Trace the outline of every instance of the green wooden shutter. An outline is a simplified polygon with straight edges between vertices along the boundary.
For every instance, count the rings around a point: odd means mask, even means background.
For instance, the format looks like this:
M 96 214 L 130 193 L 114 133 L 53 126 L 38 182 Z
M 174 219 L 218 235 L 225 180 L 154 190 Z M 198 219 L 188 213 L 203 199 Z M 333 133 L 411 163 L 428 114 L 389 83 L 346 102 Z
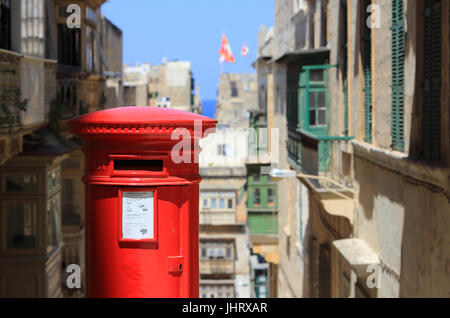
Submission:
M 306 101 L 307 83 L 308 79 L 307 75 L 307 71 L 303 70 L 300 73 L 299 77 L 298 102 L 298 128 L 305 129 L 307 128 L 307 114 Z
M 404 0 L 392 0 L 392 83 L 392 116 L 391 125 L 392 145 L 393 149 L 400 151 L 404 151 L 404 92 L 405 56 L 405 37 Z
M 363 10 L 364 14 L 362 15 L 363 19 L 363 59 L 364 81 L 364 112 L 365 132 L 364 141 L 371 143 L 372 141 L 372 58 L 371 47 L 372 41 L 371 28 L 367 27 L 367 22 L 371 14 L 367 12 L 367 8 L 372 4 L 372 0 L 364 0 L 363 5 Z
M 422 116 L 422 157 L 428 160 L 435 161 L 439 161 L 441 156 L 441 75 L 442 35 L 441 0 L 425 0 L 424 5 L 424 23 L 423 46 L 423 93 Z
M 343 69 L 342 73 L 343 79 L 344 111 L 344 129 L 343 134 L 348 137 L 349 129 L 349 121 L 348 98 L 348 21 L 347 0 L 341 2 L 341 6 L 343 22 L 342 26 L 343 30 L 342 44 L 343 60 Z

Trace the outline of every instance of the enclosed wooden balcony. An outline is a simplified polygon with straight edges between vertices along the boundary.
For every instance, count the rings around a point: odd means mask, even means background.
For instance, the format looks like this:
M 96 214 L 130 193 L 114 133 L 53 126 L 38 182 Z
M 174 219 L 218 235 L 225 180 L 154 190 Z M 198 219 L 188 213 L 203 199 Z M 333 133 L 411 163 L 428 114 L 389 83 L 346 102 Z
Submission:
M 235 211 L 223 211 L 225 212 L 219 211 L 201 211 L 200 214 L 200 224 L 203 225 L 229 225 L 236 224 L 236 215 Z
M 234 260 L 230 259 L 202 259 L 204 260 L 200 260 L 200 271 L 201 275 L 233 275 L 235 270 L 235 264 Z

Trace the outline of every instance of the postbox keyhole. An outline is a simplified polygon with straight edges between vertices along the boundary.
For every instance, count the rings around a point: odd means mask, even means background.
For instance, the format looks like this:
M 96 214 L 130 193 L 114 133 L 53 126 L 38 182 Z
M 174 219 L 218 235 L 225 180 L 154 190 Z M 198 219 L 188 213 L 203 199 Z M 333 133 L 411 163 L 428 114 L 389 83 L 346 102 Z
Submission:
M 163 160 L 114 160 L 114 170 L 119 171 L 143 171 L 162 172 L 163 170 Z
M 168 269 L 169 273 L 171 273 L 175 275 L 181 274 L 183 270 L 183 257 L 181 256 L 173 256 L 168 258 Z

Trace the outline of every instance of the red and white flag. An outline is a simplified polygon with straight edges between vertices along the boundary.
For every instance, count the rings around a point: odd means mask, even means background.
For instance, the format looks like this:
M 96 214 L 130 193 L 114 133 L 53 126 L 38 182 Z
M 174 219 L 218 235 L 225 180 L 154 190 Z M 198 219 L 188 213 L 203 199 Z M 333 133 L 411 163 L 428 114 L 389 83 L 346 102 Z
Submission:
M 243 44 L 242 47 L 241 51 L 241 55 L 242 57 L 246 57 L 247 56 L 249 52 L 249 47 L 248 49 L 247 45 Z
M 228 41 L 225 35 L 226 34 L 223 34 L 222 39 L 221 47 L 218 53 L 219 53 L 220 57 L 220 62 L 228 62 L 235 63 L 235 61 L 234 56 Z

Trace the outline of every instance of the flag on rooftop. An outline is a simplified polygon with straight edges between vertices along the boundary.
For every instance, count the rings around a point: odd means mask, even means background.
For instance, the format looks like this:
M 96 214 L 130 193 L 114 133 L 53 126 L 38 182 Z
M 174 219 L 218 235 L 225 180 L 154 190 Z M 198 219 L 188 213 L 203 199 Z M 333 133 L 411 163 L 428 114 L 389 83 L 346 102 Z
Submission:
M 245 44 L 243 44 L 242 47 L 241 51 L 241 55 L 242 57 L 246 57 L 248 55 L 249 51 L 249 49 L 247 45 Z
M 228 41 L 225 35 L 226 34 L 223 34 L 222 39 L 221 47 L 218 53 L 219 53 L 220 57 L 220 62 L 228 62 L 235 63 L 235 61 L 234 56 Z

